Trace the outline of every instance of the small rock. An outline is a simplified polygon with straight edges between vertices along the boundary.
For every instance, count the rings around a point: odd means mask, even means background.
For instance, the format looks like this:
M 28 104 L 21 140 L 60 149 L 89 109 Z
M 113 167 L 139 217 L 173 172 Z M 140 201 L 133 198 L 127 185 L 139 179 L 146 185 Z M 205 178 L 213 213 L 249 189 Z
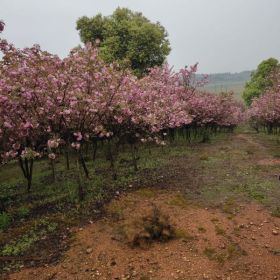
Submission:
M 93 252 L 93 249 L 91 248 L 87 248 L 86 251 L 87 254 L 89 254 Z
M 279 234 L 278 231 L 274 230 L 272 230 L 272 234 L 274 235 L 278 235 Z

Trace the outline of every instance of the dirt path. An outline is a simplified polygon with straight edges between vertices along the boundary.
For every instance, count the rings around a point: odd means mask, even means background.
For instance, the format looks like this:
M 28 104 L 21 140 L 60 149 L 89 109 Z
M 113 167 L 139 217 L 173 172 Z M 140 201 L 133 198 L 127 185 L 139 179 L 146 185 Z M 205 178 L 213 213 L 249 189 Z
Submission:
M 280 219 L 272 216 L 270 211 L 279 204 L 280 199 L 279 182 L 274 175 L 279 167 L 277 161 L 274 165 L 260 164 L 260 160 L 273 160 L 274 147 L 269 141 L 262 144 L 263 140 L 254 134 L 234 134 L 213 143 L 191 147 L 188 157 L 173 157 L 163 173 L 163 182 L 151 188 L 143 188 L 138 191 L 118 197 L 107 206 L 105 217 L 97 222 L 75 230 L 75 238 L 70 249 L 57 265 L 27 269 L 10 275 L 9 279 L 33 280 L 38 279 L 48 280 L 53 279 L 136 279 L 141 280 L 164 279 L 223 279 L 227 280 L 240 279 L 280 279 Z M 175 238 L 167 242 L 155 242 L 149 245 L 137 247 L 131 245 L 136 236 L 143 231 L 143 217 L 150 215 L 155 207 L 165 216 L 169 216 L 169 222 L 175 229 Z

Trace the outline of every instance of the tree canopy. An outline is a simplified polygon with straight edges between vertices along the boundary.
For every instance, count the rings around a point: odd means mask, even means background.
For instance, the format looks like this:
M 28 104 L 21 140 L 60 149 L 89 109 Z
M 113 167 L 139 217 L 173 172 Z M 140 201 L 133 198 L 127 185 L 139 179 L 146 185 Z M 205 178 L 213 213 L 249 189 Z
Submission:
M 170 46 L 165 28 L 158 22 L 154 24 L 150 21 L 139 12 L 134 12 L 126 8 L 117 8 L 111 16 L 103 16 L 99 14 L 90 18 L 86 16 L 84 16 L 78 19 L 76 28 L 79 32 L 81 40 L 85 44 L 89 42 L 98 45 L 100 54 L 104 61 L 109 63 L 116 61 L 121 65 L 132 69 L 136 75 L 141 76 L 147 73 L 148 69 L 157 66 L 162 65 L 170 51 Z
M 273 83 L 272 78 L 273 73 L 278 70 L 280 66 L 278 60 L 274 58 L 269 58 L 269 59 L 262 61 L 258 66 L 256 71 L 252 72 L 250 81 L 247 82 L 243 93 L 243 98 L 247 105 L 251 104 L 254 98 L 259 97 L 268 87 L 272 86 Z

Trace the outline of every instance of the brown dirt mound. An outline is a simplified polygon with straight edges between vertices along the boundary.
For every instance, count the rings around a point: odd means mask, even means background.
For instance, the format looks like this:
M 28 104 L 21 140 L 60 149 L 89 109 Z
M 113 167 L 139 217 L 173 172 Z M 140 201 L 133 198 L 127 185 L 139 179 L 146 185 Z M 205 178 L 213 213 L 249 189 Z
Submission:
M 145 189 L 119 198 L 108 205 L 106 217 L 99 221 L 76 230 L 76 236 L 74 242 L 62 261 L 58 265 L 27 269 L 10 275 L 9 279 L 32 280 L 69 279 L 136 279 L 140 280 L 157 279 L 165 280 L 174 279 L 223 279 L 227 280 L 240 279 L 280 279 L 280 219 L 273 217 L 261 206 L 256 204 L 239 205 L 239 211 L 234 217 L 230 216 L 218 209 L 204 209 L 194 205 L 188 201 L 179 193 Z M 175 227 L 176 239 L 166 242 L 155 242 L 145 249 L 141 248 L 131 248 L 128 243 L 130 238 L 139 230 L 139 221 L 156 206 L 164 215 L 168 215 L 171 223 Z

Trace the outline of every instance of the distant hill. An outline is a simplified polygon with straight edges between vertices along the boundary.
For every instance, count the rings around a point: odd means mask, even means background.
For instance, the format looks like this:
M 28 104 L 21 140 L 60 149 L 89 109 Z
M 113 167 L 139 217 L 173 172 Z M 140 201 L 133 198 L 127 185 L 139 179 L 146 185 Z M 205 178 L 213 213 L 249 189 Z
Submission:
M 250 74 L 251 76 L 252 71 L 242 71 L 244 72 L 236 73 L 223 73 L 207 74 L 208 78 L 208 82 L 205 86 L 204 89 L 208 91 L 216 93 L 220 92 L 224 92 L 233 91 L 238 99 L 241 100 L 242 98 L 241 96 L 246 82 L 250 79 Z M 204 74 L 198 74 L 196 75 L 197 79 L 202 79 L 204 76 Z
M 207 76 L 208 74 L 208 79 L 210 84 L 215 84 L 234 83 L 239 83 L 243 82 L 244 83 L 250 79 L 250 74 L 251 76 L 252 71 L 242 71 L 244 72 L 236 73 L 232 73 L 228 72 L 226 73 L 222 73 L 206 74 Z M 198 79 L 202 78 L 205 74 L 201 74 L 197 74 Z

